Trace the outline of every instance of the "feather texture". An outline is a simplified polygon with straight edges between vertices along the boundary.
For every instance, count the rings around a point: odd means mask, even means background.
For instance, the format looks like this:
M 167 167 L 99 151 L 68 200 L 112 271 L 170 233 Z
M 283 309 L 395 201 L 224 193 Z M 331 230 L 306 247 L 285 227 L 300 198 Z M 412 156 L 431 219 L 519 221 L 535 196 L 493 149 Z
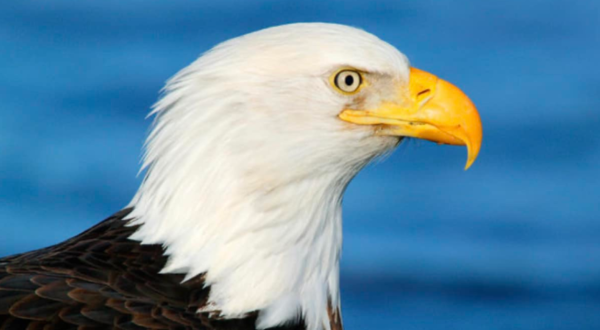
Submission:
M 255 329 L 256 312 L 239 319 L 223 320 L 196 311 L 205 305 L 210 288 L 205 288 L 202 275 L 181 284 L 185 275 L 159 274 L 166 261 L 161 245 L 142 245 L 127 238 L 136 230 L 136 226 L 128 226 L 123 219 L 131 211 L 126 209 L 105 220 L 82 234 L 52 247 L 0 259 L 0 329 L 42 329 L 46 330 L 91 329 L 167 329 L 238 330 Z M 305 328 L 301 323 L 278 329 L 300 330 Z

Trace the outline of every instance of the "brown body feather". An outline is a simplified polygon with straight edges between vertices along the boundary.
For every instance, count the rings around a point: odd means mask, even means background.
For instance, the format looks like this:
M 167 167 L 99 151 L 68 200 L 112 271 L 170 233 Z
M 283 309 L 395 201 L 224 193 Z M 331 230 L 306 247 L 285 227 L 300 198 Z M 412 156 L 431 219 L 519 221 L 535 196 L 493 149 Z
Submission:
M 0 259 L 0 330 L 109 329 L 167 329 L 238 330 L 255 329 L 256 312 L 244 318 L 223 320 L 196 311 L 206 303 L 210 288 L 203 288 L 202 275 L 182 283 L 183 275 L 173 274 L 159 274 L 166 261 L 161 245 L 142 245 L 127 238 L 136 230 L 136 226 L 126 226 L 127 221 L 122 220 L 131 210 L 123 210 L 81 234 L 60 244 L 43 249 Z M 330 313 L 332 330 L 341 330 L 341 322 L 335 313 Z M 277 329 L 300 330 L 306 327 L 301 323 Z

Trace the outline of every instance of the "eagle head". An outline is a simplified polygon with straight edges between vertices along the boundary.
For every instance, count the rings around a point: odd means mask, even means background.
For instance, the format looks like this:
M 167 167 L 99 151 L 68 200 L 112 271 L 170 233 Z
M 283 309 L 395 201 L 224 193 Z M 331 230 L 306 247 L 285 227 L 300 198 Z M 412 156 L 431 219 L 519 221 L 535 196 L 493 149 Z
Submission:
M 347 184 L 371 160 L 391 150 L 406 136 L 445 144 L 466 145 L 468 150 L 467 168 L 474 162 L 480 148 L 482 132 L 479 116 L 471 101 L 455 86 L 429 73 L 411 67 L 406 57 L 391 45 L 362 30 L 342 25 L 312 23 L 287 25 L 262 30 L 227 41 L 208 51 L 169 80 L 153 110 L 154 124 L 147 141 L 144 158 L 145 178 L 132 202 L 131 224 L 142 225 L 131 238 L 146 244 L 163 244 L 168 258 L 164 273 L 185 273 L 188 279 L 203 273 L 205 285 L 211 287 L 208 306 L 200 312 L 217 312 L 222 317 L 239 317 L 258 310 L 257 328 L 266 328 L 303 318 L 309 329 L 329 329 L 327 309 L 339 307 L 339 262 L 341 246 L 341 199 Z

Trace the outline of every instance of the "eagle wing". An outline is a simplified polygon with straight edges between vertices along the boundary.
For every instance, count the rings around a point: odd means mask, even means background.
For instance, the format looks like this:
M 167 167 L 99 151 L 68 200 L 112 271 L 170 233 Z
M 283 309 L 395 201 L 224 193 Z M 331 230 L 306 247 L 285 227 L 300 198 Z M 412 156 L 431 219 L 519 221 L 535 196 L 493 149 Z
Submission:
M 60 330 L 77 329 L 185 329 L 238 330 L 255 329 L 256 313 L 252 313 L 243 318 L 222 320 L 205 313 L 196 312 L 206 304 L 210 288 L 205 288 L 202 275 L 182 283 L 184 275 L 172 274 L 158 274 L 167 260 L 161 245 L 143 245 L 127 238 L 136 230 L 136 226 L 128 226 L 124 219 L 131 210 L 126 209 L 114 215 L 81 234 L 60 244 L 40 250 L 0 259 L 0 329 L 29 329 Z M 304 329 L 302 323 L 280 329 Z

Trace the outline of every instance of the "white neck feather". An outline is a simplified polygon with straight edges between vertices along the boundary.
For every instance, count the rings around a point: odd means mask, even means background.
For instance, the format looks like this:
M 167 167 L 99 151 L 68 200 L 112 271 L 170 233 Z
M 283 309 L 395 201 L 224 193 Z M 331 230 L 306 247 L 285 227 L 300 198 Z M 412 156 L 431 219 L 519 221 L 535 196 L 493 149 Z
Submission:
M 204 311 L 220 311 L 223 317 L 239 317 L 251 311 L 260 310 L 258 328 L 268 328 L 303 316 L 310 329 L 328 328 L 327 303 L 336 308 L 339 304 L 339 260 L 342 243 L 341 200 L 343 191 L 350 178 L 319 174 L 293 182 L 273 182 L 255 190 L 245 188 L 232 173 L 212 168 L 211 164 L 203 161 L 198 167 L 204 167 L 203 175 L 196 175 L 192 178 L 182 178 L 181 186 L 172 191 L 140 191 L 132 204 L 136 207 L 130 216 L 143 225 L 132 238 L 147 244 L 166 244 L 169 260 L 163 273 L 187 273 L 186 279 L 206 272 L 206 284 L 211 286 L 209 305 Z M 164 200 L 163 206 L 157 208 L 156 202 Z M 152 184 L 149 176 L 144 185 Z M 266 180 L 256 177 L 256 182 Z

